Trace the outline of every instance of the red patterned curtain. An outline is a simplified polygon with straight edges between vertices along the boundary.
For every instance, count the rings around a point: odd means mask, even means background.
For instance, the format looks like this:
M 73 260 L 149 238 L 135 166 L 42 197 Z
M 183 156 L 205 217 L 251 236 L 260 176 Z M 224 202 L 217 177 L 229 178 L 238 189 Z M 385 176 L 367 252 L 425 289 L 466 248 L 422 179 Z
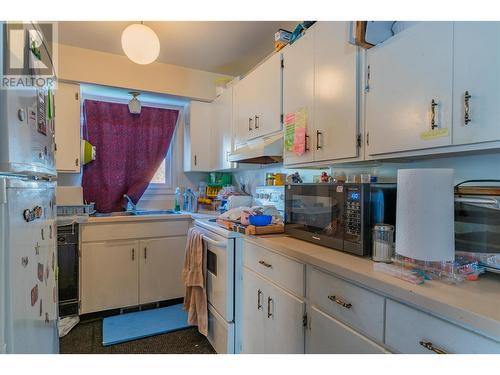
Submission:
M 95 202 L 97 212 L 109 212 L 122 211 L 126 205 L 123 195 L 128 194 L 134 203 L 138 202 L 168 151 L 180 111 L 160 108 L 142 107 L 141 114 L 130 114 L 127 104 L 121 104 L 89 100 L 84 100 L 84 118 L 83 133 L 85 138 L 96 147 L 96 159 L 83 167 L 83 179 L 82 183 L 84 199 L 89 202 Z

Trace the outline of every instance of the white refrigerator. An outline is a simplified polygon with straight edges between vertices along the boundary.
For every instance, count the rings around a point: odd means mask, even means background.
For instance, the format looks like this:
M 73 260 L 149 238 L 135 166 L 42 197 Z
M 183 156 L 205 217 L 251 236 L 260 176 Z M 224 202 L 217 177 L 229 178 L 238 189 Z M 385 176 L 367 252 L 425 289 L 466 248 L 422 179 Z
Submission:
M 47 90 L 30 89 L 19 90 L 0 90 L 0 353 L 59 353 L 59 346 L 57 324 L 58 319 L 57 298 L 57 258 L 55 217 L 56 211 L 55 203 L 54 120 L 47 118 Z M 0 22 L 0 48 L 3 29 Z M 0 51 L 0 68 L 3 59 Z

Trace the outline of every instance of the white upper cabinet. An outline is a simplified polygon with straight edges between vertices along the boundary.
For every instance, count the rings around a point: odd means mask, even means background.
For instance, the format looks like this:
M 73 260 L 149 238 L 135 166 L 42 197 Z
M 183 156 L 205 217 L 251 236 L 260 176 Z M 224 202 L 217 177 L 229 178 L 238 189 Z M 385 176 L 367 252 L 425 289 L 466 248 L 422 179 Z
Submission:
M 283 54 L 284 67 L 283 72 L 283 111 L 284 115 L 294 113 L 300 110 L 304 110 L 307 115 L 306 140 L 306 151 L 301 155 L 296 155 L 293 151 L 284 150 L 284 165 L 292 164 L 312 162 L 314 158 L 314 154 L 312 151 L 311 135 L 314 130 L 314 40 L 315 25 L 313 26 L 299 39 L 284 49 Z M 286 125 L 284 125 L 284 130 L 286 133 Z
M 191 101 L 189 108 L 189 114 L 188 119 L 185 124 L 184 135 L 184 171 L 211 171 L 213 168 L 211 146 L 211 135 L 213 128 L 213 116 L 212 103 Z
M 315 25 L 314 34 L 314 123 L 315 127 L 314 140 L 314 157 L 315 161 L 341 159 L 357 157 L 358 153 L 357 139 L 358 131 L 358 97 L 357 93 L 358 87 L 358 48 L 348 43 L 349 37 L 349 22 L 319 22 Z
M 337 160 L 357 157 L 359 148 L 357 143 L 358 129 L 358 48 L 348 43 L 349 37 L 349 22 L 316 22 L 299 40 L 284 49 L 283 94 L 284 115 L 303 110 L 307 113 L 306 152 L 300 156 L 289 150 L 285 150 L 284 161 L 286 165 L 318 161 Z
M 454 37 L 454 61 L 453 118 L 454 125 L 453 132 L 453 144 L 465 144 L 500 140 L 500 22 L 455 22 Z
M 55 95 L 55 124 L 56 162 L 56 168 L 58 172 L 73 173 L 79 173 L 81 164 L 80 141 L 80 110 L 80 86 L 77 84 L 59 82 Z
M 368 91 L 366 95 L 366 135 L 368 155 L 373 155 L 451 145 L 452 124 L 453 22 L 421 22 L 403 31 L 391 38 L 367 51 L 367 77 Z M 429 133 L 434 123 L 434 132 Z
M 240 144 L 254 138 L 268 135 L 277 132 L 281 130 L 281 55 L 278 52 L 269 58 L 251 72 L 235 85 L 234 90 L 234 105 L 235 143 Z
M 213 112 L 213 122 L 214 128 L 210 135 L 212 136 L 213 166 L 213 170 L 223 170 L 232 168 L 232 163 L 228 161 L 228 156 L 231 151 L 233 151 L 233 88 L 229 87 L 218 97 L 212 102 Z

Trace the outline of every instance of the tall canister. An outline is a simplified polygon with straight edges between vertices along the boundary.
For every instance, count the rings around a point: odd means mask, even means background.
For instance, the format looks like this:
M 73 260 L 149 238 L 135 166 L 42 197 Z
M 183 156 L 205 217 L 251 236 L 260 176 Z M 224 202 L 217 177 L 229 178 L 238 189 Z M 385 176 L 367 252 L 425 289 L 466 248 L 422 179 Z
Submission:
M 373 229 L 372 236 L 373 243 L 372 259 L 377 262 L 382 262 L 389 263 L 392 261 L 391 259 L 394 253 L 394 226 L 387 224 L 376 224 Z

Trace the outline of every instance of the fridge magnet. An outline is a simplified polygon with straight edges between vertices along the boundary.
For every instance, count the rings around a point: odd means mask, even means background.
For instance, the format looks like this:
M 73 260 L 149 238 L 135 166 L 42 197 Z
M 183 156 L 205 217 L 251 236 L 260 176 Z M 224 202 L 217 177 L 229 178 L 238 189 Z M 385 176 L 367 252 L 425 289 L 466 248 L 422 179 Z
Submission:
M 29 262 L 29 258 L 26 256 L 27 257 L 22 257 L 21 260 L 21 265 L 24 267 L 22 268 L 26 268 L 27 267 Z
M 37 273 L 37 277 L 40 282 L 43 282 L 44 273 L 44 269 L 43 264 L 39 263 L 38 262 Z
M 38 299 L 38 284 L 36 284 L 31 290 L 31 306 L 34 306 L 36 303 Z
M 28 114 L 27 119 L 27 125 L 32 128 L 35 128 L 36 126 L 36 116 L 37 118 L 36 107 L 34 106 L 29 106 L 27 110 Z
M 38 242 L 37 242 L 35 246 L 35 255 L 39 255 L 40 246 Z
M 49 319 L 49 315 L 46 311 L 45 316 L 45 323 L 47 324 L 51 321 Z
M 43 301 L 44 300 L 40 299 L 39 310 L 39 315 L 41 318 L 43 311 Z

